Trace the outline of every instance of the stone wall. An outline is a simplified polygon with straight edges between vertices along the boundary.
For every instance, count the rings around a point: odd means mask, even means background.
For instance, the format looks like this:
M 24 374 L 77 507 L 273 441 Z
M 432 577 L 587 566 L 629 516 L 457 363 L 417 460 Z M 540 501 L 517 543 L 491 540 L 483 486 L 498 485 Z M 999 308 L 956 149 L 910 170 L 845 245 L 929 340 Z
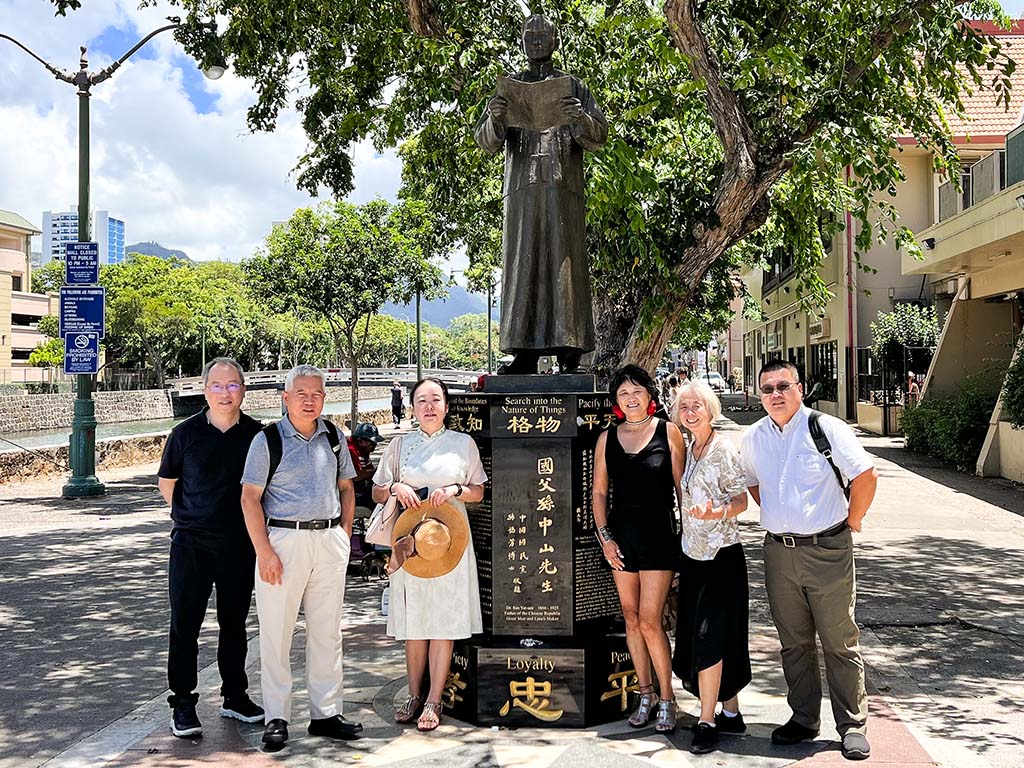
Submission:
M 75 395 L 70 393 L 57 394 L 40 394 L 0 397 L 0 432 L 6 433 L 65 428 L 71 425 Z M 137 391 L 104 391 L 93 393 L 96 404 L 96 418 L 99 423 L 114 423 L 169 418 L 173 416 L 170 392 L 163 390 L 141 390 Z
M 0 484 L 29 480 L 42 477 L 68 474 L 68 446 L 46 448 L 33 451 L 10 451 L 0 452 Z M 155 462 L 160 459 L 168 432 L 97 441 L 97 473 L 101 481 L 103 470 Z M 391 423 L 391 409 L 360 413 L 360 421 L 367 421 L 379 425 Z M 347 429 L 348 416 L 344 414 L 333 414 L 331 420 Z
M 174 418 L 191 415 L 201 409 L 204 402 L 202 395 L 172 396 L 171 390 L 130 390 L 126 391 L 103 391 L 94 393 L 97 422 L 102 424 Z M 72 423 L 74 394 L 45 394 L 0 396 L 0 433 L 6 434 L 39 430 L 69 428 Z M 248 410 L 257 410 L 277 407 L 280 403 L 280 392 L 272 390 L 254 390 L 247 392 L 243 406 Z M 365 400 L 389 397 L 389 389 L 385 387 L 360 387 L 360 399 Z M 345 402 L 349 400 L 348 387 L 329 387 L 327 402 Z
M 281 407 L 281 391 L 274 389 L 247 390 L 242 408 L 248 412 Z M 186 417 L 198 412 L 205 403 L 202 393 L 176 394 L 173 399 L 174 417 Z M 390 397 L 390 389 L 386 387 L 359 387 L 360 402 Z M 350 387 L 343 387 L 328 387 L 326 401 L 331 403 L 350 402 Z

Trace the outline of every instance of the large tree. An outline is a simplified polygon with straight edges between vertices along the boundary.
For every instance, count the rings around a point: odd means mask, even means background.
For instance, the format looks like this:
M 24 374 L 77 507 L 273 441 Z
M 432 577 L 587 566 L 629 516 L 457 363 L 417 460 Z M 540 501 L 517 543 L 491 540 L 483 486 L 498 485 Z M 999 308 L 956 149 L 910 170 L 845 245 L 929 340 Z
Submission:
M 357 424 L 359 369 L 371 351 L 371 319 L 385 302 L 406 303 L 418 288 L 430 288 L 439 282 L 439 273 L 401 232 L 396 222 L 396 211 L 384 201 L 377 200 L 360 206 L 339 202 L 297 210 L 286 224 L 275 227 L 267 238 L 266 247 L 243 263 L 247 283 L 255 296 L 278 311 L 300 311 L 318 317 L 330 327 L 338 356 L 346 361 L 351 371 L 351 424 Z
M 590 162 L 588 178 L 588 236 L 598 300 L 599 358 L 608 366 L 621 357 L 654 364 L 715 265 L 729 259 L 765 260 L 783 248 L 791 252 L 809 301 L 825 292 L 815 268 L 823 257 L 820 236 L 840 227 L 840 213 L 848 209 L 859 222 L 858 250 L 894 231 L 897 243 L 916 247 L 892 206 L 874 201 L 903 181 L 896 136 L 911 136 L 935 154 L 937 168 L 951 168 L 957 161 L 946 116 L 962 113 L 961 94 L 965 88 L 991 87 L 994 101 L 1008 102 L 1012 67 L 993 36 L 966 18 L 1005 18 L 992 0 L 668 0 L 660 11 L 650 0 L 539 0 L 528 5 L 551 16 L 561 27 L 562 47 L 556 63 L 588 82 L 613 127 L 609 142 Z M 353 188 L 351 145 L 368 137 L 380 148 L 404 145 L 406 187 L 448 219 L 474 259 L 492 252 L 501 211 L 499 159 L 485 157 L 472 145 L 471 126 L 480 117 L 498 76 L 522 68 L 518 40 L 523 4 L 516 0 L 444 4 L 434 0 L 320 0 L 179 0 L 193 26 L 213 14 L 227 21 L 218 41 L 236 72 L 254 79 L 258 98 L 248 114 L 253 130 L 272 130 L 299 77 L 307 87 L 298 101 L 311 149 L 298 161 L 298 184 L 312 193 L 326 187 L 341 197 Z M 213 55 L 208 37 L 185 30 L 179 36 L 197 57 Z M 77 5 L 76 0 L 53 0 L 59 9 Z M 728 286 L 730 275 L 718 273 L 718 284 Z

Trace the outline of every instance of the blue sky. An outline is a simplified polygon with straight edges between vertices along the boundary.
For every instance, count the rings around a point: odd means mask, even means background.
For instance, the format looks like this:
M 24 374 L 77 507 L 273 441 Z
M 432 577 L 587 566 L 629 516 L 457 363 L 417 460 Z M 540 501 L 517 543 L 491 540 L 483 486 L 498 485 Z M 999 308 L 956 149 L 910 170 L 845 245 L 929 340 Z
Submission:
M 163 33 L 149 42 L 109 80 L 96 86 L 91 99 L 92 204 L 126 220 L 126 241 L 155 240 L 199 259 L 242 259 L 259 247 L 274 221 L 287 219 L 296 208 L 318 202 L 296 188 L 293 167 L 309 146 L 294 109 L 283 111 L 274 134 L 250 134 L 246 124 L 246 109 L 256 100 L 251 84 L 230 72 L 218 81 L 207 81 L 169 33 Z M 0 208 L 16 211 L 40 227 L 44 210 L 65 210 L 77 200 L 77 106 L 73 87 L 55 80 L 43 67 L 7 41 L 0 41 L 0 170 Z M 116 60 L 150 31 L 166 24 L 165 17 L 175 12 L 170 7 L 138 9 L 138 0 L 87 0 L 81 9 L 56 18 L 47 0 L 0 0 L 3 30 L 61 69 L 77 70 L 80 44 L 86 44 L 92 72 Z M 355 146 L 356 188 L 349 199 L 361 203 L 379 196 L 394 200 L 400 181 L 400 164 L 393 152 L 376 153 L 370 145 Z

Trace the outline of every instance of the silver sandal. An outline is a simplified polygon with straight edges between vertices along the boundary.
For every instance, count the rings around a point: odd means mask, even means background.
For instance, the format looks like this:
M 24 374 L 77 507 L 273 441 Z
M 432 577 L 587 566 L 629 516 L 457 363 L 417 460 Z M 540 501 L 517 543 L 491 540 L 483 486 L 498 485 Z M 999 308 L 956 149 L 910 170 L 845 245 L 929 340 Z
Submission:
M 651 689 L 645 692 L 642 687 L 638 692 L 638 702 L 636 707 L 628 720 L 629 724 L 635 728 L 640 728 L 646 726 L 650 720 L 653 712 L 654 706 L 657 701 L 657 697 L 654 691 L 654 685 L 643 687 Z
M 655 732 L 666 733 L 672 732 L 676 729 L 677 723 L 677 706 L 675 700 L 658 700 L 655 728 Z
M 401 724 L 407 724 L 417 719 L 421 712 L 423 707 L 423 700 L 421 696 L 409 695 L 403 704 L 394 712 L 394 722 Z

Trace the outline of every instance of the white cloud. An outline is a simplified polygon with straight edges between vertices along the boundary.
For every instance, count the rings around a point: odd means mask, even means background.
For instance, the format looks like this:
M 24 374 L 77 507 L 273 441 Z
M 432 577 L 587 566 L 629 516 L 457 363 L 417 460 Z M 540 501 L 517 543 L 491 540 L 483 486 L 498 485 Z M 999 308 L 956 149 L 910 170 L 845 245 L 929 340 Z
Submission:
M 308 145 L 295 110 L 284 111 L 273 134 L 249 134 L 244 111 L 256 99 L 250 83 L 228 73 L 219 81 L 205 81 L 205 89 L 216 98 L 214 113 L 198 114 L 186 93 L 182 67 L 193 66 L 167 32 L 148 43 L 149 58 L 134 57 L 109 80 L 95 87 L 91 103 L 91 203 L 125 219 L 127 241 L 154 240 L 185 251 L 194 259 L 237 259 L 249 256 L 265 237 L 272 221 L 286 219 L 295 208 L 316 202 L 296 189 L 292 169 Z M 73 86 L 56 81 L 35 61 L 7 41 L 0 43 L 0 208 L 14 210 L 40 226 L 43 210 L 63 210 L 77 200 L 77 101 Z M 77 69 L 78 47 L 110 26 L 140 30 L 126 34 L 133 40 L 162 24 L 170 9 L 138 9 L 134 0 L 91 0 L 65 18 L 53 17 L 51 4 L 42 0 L 0 0 L 4 31 L 62 69 Z M 400 181 L 400 161 L 392 151 L 378 156 L 368 144 L 354 148 L 356 189 L 349 199 L 360 203 L 378 196 L 394 200 Z M 90 69 L 96 71 L 110 62 L 107 57 L 90 52 Z

